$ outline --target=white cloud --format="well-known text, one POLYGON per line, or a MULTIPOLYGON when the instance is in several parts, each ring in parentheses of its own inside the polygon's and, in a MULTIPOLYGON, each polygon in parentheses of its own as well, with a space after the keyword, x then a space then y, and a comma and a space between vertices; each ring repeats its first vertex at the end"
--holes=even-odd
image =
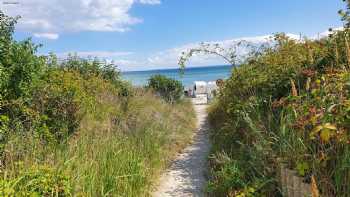
POLYGON ((162 2, 159 0, 139 0, 140 3, 145 4, 151 4, 152 5, 159 4, 162 2))
POLYGON ((332 28, 332 31, 330 31, 328 30, 320 33, 311 37, 311 39, 319 39, 327 37, 332 34, 336 31, 341 31, 345 29, 342 27, 338 27, 336 28, 332 28))
MULTIPOLYGON (((10 16, 22 16, 17 27, 20 29, 41 35, 49 34, 47 32, 51 34, 58 34, 62 32, 96 31, 109 31, 124 32, 129 30, 131 25, 132 25, 142 22, 142 19, 131 16, 129 12, 132 7, 135 3, 148 4, 157 4, 161 3, 160 0, 17 0, 18 4, 5 4, 0 0, 0 9, 10 16)), ((40 36, 43 37, 52 38, 52 36, 40 36)))
MULTIPOLYGON (((139 58, 141 57, 135 57, 125 58, 121 60, 117 58, 114 62, 123 70, 146 70, 164 68, 179 68, 178 61, 182 54, 182 52, 186 52, 194 48, 198 48, 202 43, 190 43, 182 46, 168 49, 144 56, 146 57, 139 58)), ((205 43, 212 44, 218 43, 222 48, 228 49, 234 47, 238 43, 242 41, 246 41, 246 44, 242 44, 239 48, 236 49, 238 55, 242 57, 242 56, 246 55, 249 51, 247 44, 254 46, 259 46, 265 43, 269 43, 272 39, 270 34, 265 36, 248 37, 226 40, 205 42, 205 43)), ((213 55, 208 55, 194 54, 192 58, 189 60, 188 65, 193 66, 223 65, 228 63, 221 58, 213 55)), ((294 38, 296 35, 289 34, 294 38)), ((134 55, 140 55, 139 53, 134 55)))
MULTIPOLYGON (((168 49, 151 54, 144 58, 128 58, 121 61, 115 61, 119 67, 123 70, 145 70, 165 68, 179 68, 178 62, 180 57, 182 53, 194 48, 198 48, 200 45, 200 43, 190 43, 182 46, 177 47, 168 49)), ((265 35, 263 36, 249 37, 245 37, 226 40, 209 41, 204 43, 213 44, 219 44, 223 49, 228 49, 236 45, 240 42, 244 41, 245 44, 241 45, 236 49, 236 53, 239 58, 243 59, 251 50, 250 46, 258 47, 264 44, 273 44, 273 35, 265 35)), ((195 54, 189 61, 187 65, 196 67, 197 66, 221 65, 228 64, 220 57, 211 55, 207 55, 195 54)), ((308 39, 315 39, 322 38, 332 33, 328 31, 326 31, 314 36, 309 36, 308 39)), ((296 40, 300 40, 301 36, 296 34, 289 33, 285 34, 290 38, 296 40)), ((338 27, 340 28, 333 28, 333 32, 334 31, 342 30, 344 28, 338 27)))
MULTIPOLYGON (((154 53, 143 59, 124 61, 118 64, 122 70, 144 70, 164 68, 179 68, 178 62, 183 52, 187 52, 191 49, 199 47, 201 43, 190 43, 185 45, 178 47, 167 49, 166 50, 154 53)), ((204 43, 213 44, 218 44, 225 49, 229 49, 235 47, 239 42, 244 42, 235 49, 238 60, 243 58, 251 51, 251 47, 259 47, 265 44, 273 44, 274 40, 272 35, 263 35, 265 36, 244 37, 226 40, 209 41, 204 43)), ((189 61, 186 65, 193 66, 200 66, 219 65, 223 65, 228 63, 220 57, 212 55, 207 55, 195 54, 189 61)), ((288 33, 285 35, 292 39, 296 40, 300 40, 301 36, 296 34, 288 33)), ((321 38, 330 34, 331 33, 327 31, 320 34, 321 38)), ((309 39, 316 39, 316 36, 310 36, 309 39)), ((342 28, 335 28, 332 30, 342 30, 342 28)))
POLYGON ((44 38, 48 39, 55 40, 59 38, 59 35, 55 33, 34 33, 34 35, 33 33, 34 37, 40 38, 44 38))
MULTIPOLYGON (((191 49, 200 47, 201 43, 190 43, 181 46, 168 49, 150 54, 137 54, 130 52, 106 51, 89 51, 77 52, 78 55, 84 57, 98 57, 109 61, 113 61, 122 71, 131 70, 145 70, 167 68, 179 68, 178 62, 183 52, 187 52, 191 49)), ((229 49, 237 46, 237 43, 243 42, 243 44, 236 48, 236 53, 242 60, 251 51, 251 47, 258 47, 264 44, 273 44, 273 35, 263 35, 265 36, 245 37, 226 40, 209 41, 204 43, 213 44, 218 44, 225 49, 229 49)), ((189 61, 187 65, 196 67, 198 66, 221 65, 228 64, 220 57, 209 55, 195 54, 189 61)), ((288 33, 287 36, 296 40, 300 40, 300 35, 288 33)), ((320 34, 320 36, 326 36, 330 33, 325 32, 320 34)), ((311 39, 318 38, 315 36, 310 36, 311 39)), ((341 28, 334 28, 334 30, 341 30, 341 28)), ((68 53, 63 53, 63 55, 67 55, 68 53)))
MULTIPOLYGON (((192 43, 181 46, 173 48, 158 52, 149 56, 146 60, 142 60, 139 65, 135 64, 131 67, 128 64, 127 66, 121 65, 121 69, 131 69, 135 70, 140 69, 146 69, 169 68, 175 68, 179 67, 178 62, 183 52, 187 52, 191 49, 200 47, 201 43, 192 43)), ((235 50, 238 57, 238 59, 243 59, 250 51, 252 47, 258 47, 264 44, 271 43, 273 40, 272 35, 264 35, 266 36, 245 37, 227 40, 211 41, 204 43, 211 44, 219 44, 220 47, 224 49, 231 49, 235 50), (242 43, 241 45, 237 45, 238 43, 242 43)), ((216 65, 220 65, 229 64, 223 58, 213 55, 194 54, 187 64, 191 66, 201 66, 216 65)), ((294 39, 299 38, 299 36, 292 34, 288 34, 288 36, 294 39)))
POLYGON ((132 52, 128 52, 112 51, 77 51, 79 52, 69 51, 71 52, 59 53, 58 56, 61 57, 66 57, 70 54, 75 54, 79 56, 80 57, 86 58, 87 57, 95 57, 103 59, 115 58, 119 57, 128 56, 133 54, 132 52))

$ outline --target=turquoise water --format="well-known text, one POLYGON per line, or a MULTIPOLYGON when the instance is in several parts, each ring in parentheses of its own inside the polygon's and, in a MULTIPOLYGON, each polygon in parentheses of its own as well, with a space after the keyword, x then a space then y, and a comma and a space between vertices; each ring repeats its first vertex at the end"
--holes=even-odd
POLYGON ((122 72, 122 78, 126 80, 131 82, 134 86, 142 86, 147 84, 147 80, 153 75, 157 74, 161 74, 171 78, 173 78, 181 81, 185 87, 190 87, 194 81, 214 81, 218 79, 226 79, 230 76, 231 72, 232 66, 213 66, 209 67, 204 67, 186 68, 182 76, 179 69, 166 69, 160 70, 140 71, 122 72))

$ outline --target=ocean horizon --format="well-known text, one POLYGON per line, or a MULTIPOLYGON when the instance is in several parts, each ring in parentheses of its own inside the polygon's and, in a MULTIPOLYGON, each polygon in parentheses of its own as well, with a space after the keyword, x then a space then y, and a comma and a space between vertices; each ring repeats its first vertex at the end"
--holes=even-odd
POLYGON ((186 67, 182 73, 180 68, 162 69, 153 70, 137 71, 129 71, 121 72, 122 79, 129 81, 132 85, 137 86, 142 86, 146 85, 149 78, 153 75, 159 74, 181 81, 185 87, 189 87, 196 81, 214 81, 218 79, 226 79, 230 76, 233 66, 229 65, 220 65, 216 66, 194 67, 186 67))

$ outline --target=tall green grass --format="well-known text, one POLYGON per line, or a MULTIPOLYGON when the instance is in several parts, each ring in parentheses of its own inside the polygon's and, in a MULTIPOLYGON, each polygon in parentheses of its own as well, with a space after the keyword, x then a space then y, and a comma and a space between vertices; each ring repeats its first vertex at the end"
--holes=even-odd
POLYGON ((53 53, 47 56, 37 55, 37 51, 40 46, 35 44, 29 39, 19 42, 13 39, 13 35, 17 18, 7 17, 0 9, 0 156, 0 196, 147 196, 153 182, 159 173, 169 162, 173 155, 189 141, 195 126, 195 116, 191 103, 179 98, 170 104, 151 93, 142 89, 135 89, 120 79, 120 74, 113 64, 97 60, 85 59, 70 55, 66 60, 59 62, 53 53))
MULTIPOLYGON (((48 167, 54 172, 60 172, 66 177, 70 185, 69 194, 75 196, 148 196, 152 185, 157 179, 158 174, 167 166, 174 155, 190 140, 195 124, 195 116, 190 102, 186 101, 171 105, 149 93, 140 90, 134 97, 130 98, 123 108, 118 101, 105 96, 98 98, 99 103, 94 107, 96 111, 86 114, 80 125, 79 131, 65 143, 49 145, 31 135, 12 135, 6 147, 6 161, 7 165, 4 170, 7 182, 18 179, 23 175, 22 171, 33 168, 40 170, 42 165, 48 167)), ((29 182, 20 183, 13 189, 17 192, 29 190, 24 185, 29 182)), ((30 181, 36 181, 34 175, 30 181)), ((49 183, 51 177, 46 177, 49 183)))

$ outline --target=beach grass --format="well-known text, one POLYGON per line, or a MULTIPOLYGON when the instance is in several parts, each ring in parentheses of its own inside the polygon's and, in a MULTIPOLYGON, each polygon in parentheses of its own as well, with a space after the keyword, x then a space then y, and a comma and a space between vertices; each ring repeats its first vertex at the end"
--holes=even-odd
MULTIPOLYGON (((6 167, 4 171, 4 180, 8 182, 18 181, 18 185, 12 186, 15 193, 22 191, 28 192, 31 188, 26 188, 27 181, 22 182, 24 177, 29 177, 30 181, 39 181, 38 173, 45 169, 50 169, 54 177, 64 177, 66 194, 74 196, 148 196, 153 184, 162 170, 168 165, 173 156, 189 142, 195 127, 195 116, 190 102, 185 100, 171 105, 150 93, 140 89, 122 106, 118 98, 105 96, 98 98, 99 102, 94 107, 95 111, 85 115, 76 134, 61 144, 46 144, 41 140, 32 135, 12 135, 6 147, 6 167)), ((45 175, 46 182, 52 182, 51 178, 45 175)), ((57 189, 58 193, 64 188, 57 189)))

